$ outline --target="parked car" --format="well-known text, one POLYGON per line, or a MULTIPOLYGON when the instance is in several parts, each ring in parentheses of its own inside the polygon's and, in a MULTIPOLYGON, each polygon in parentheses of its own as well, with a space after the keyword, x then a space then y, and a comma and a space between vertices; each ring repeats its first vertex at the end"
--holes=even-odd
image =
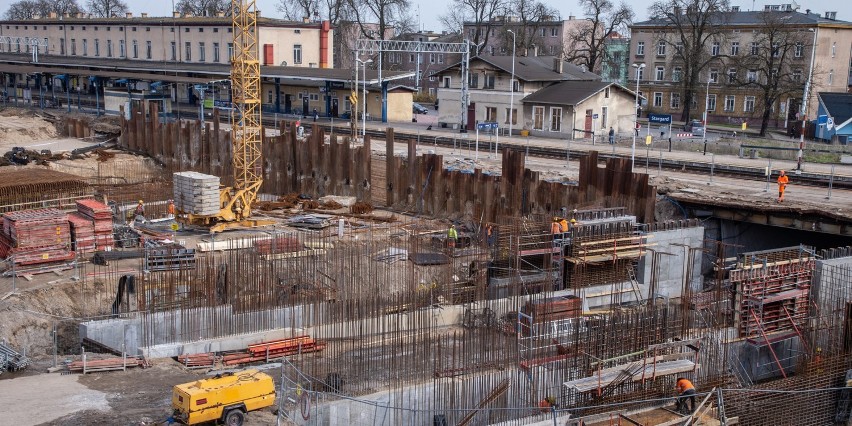
POLYGON ((691 132, 695 136, 705 136, 705 127, 701 120, 693 119, 688 123, 684 125, 684 131, 691 132))
POLYGON ((418 103, 414 102, 413 105, 413 113, 418 114, 427 114, 428 112, 427 108, 418 103))

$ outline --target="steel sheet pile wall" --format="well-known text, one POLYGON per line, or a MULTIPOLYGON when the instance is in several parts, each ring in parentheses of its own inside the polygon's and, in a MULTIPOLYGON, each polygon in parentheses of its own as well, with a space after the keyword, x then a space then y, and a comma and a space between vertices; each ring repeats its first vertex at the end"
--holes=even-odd
MULTIPOLYGON (((599 167, 597 154, 593 153, 580 158, 580 184, 576 186, 543 180, 540 173, 525 168, 525 153, 505 148, 502 153, 502 175, 489 175, 478 169, 471 173, 445 170, 441 155, 429 154, 416 156, 416 140, 398 141, 407 144, 407 155, 399 157, 394 154, 394 129, 387 129, 385 141, 385 186, 377 189, 372 181, 372 163, 371 140, 367 136, 362 144, 354 144, 347 138, 328 137, 316 126, 304 140, 297 139, 295 127, 288 122, 282 122, 279 136, 264 137, 264 192, 276 194, 295 192, 318 196, 333 194, 355 196, 361 201, 372 202, 372 190, 384 192, 385 206, 440 217, 472 217, 492 221, 503 215, 514 216, 531 213, 549 213, 562 207, 607 207, 624 206, 641 221, 652 222, 656 190, 649 185, 647 175, 630 172, 629 160, 609 159, 603 168, 599 167)), ((134 111, 130 120, 122 120, 122 145, 132 150, 146 153, 161 161, 169 171, 197 171, 222 177, 224 184, 230 184, 231 168, 230 134, 218 126, 218 113, 215 109, 212 123, 205 123, 203 129, 198 121, 159 123, 156 104, 151 104, 148 119, 139 111, 134 111)))

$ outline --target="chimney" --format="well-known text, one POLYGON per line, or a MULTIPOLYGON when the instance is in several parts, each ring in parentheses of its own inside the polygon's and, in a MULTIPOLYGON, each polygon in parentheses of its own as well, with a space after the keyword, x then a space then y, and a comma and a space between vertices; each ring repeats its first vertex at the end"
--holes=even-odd
POLYGON ((81 19, 85 17, 85 14, 83 12, 79 12, 76 14, 76 18, 77 18, 81 19))
POLYGON ((570 21, 575 19, 575 16, 571 15, 569 15, 568 20, 570 21))
POLYGON ((36 20, 41 19, 41 15, 37 13, 34 13, 32 16, 33 19, 36 20))
POLYGON ((58 16, 56 12, 49 12, 49 18, 54 19, 56 19, 58 16))
POLYGON ((559 74, 563 74, 563 61, 561 57, 554 57, 553 60, 553 71, 559 74))
POLYGON ((221 18, 226 16, 224 11, 220 11, 216 13, 216 16, 221 18))
POLYGON ((260 10, 256 10, 255 13, 255 19, 260 19, 261 17, 261 12, 260 10))
POLYGON ((806 9, 805 12, 806 15, 810 15, 811 10, 810 9, 806 9))
POLYGON ((831 20, 835 20, 836 18, 836 13, 838 12, 830 11, 826 11, 825 14, 825 18, 831 20))
POLYGON ((131 12, 126 12, 126 18, 129 19, 133 17, 133 13, 131 12))
POLYGON ((148 13, 143 13, 145 12, 141 13, 141 18, 148 18, 148 13))
POLYGON ((308 17, 303 17, 303 23, 308 23, 310 22, 310 18, 308 17))

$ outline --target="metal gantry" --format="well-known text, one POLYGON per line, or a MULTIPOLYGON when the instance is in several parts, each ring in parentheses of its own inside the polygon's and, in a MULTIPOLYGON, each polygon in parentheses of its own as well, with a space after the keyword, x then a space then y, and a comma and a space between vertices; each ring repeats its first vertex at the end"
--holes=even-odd
MULTIPOLYGON (((385 40, 358 39, 355 45, 356 58, 362 55, 378 55, 379 84, 382 84, 381 70, 382 66, 382 52, 398 52, 415 53, 419 55, 423 53, 462 54, 460 65, 461 82, 460 99, 461 108, 459 121, 461 130, 465 130, 467 123, 467 107, 469 103, 468 78, 470 55, 470 43, 467 39, 463 43, 385 40)), ((416 75, 419 75, 419 59, 418 57, 416 75)))

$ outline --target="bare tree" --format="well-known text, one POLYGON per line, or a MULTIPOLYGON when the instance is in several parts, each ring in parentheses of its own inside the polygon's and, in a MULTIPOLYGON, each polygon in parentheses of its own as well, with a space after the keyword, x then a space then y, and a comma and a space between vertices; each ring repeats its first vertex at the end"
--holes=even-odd
POLYGON ((5 18, 11 20, 23 20, 32 19, 37 14, 39 14, 37 1, 29 0, 20 0, 10 5, 8 10, 5 13, 5 18))
POLYGON ((440 16, 440 20, 445 28, 453 32, 463 32, 466 23, 471 24, 472 34, 464 34, 477 48, 474 54, 479 54, 488 44, 491 33, 495 23, 495 18, 505 12, 505 4, 504 0, 454 0, 447 14, 440 16))
POLYGON ((608 38, 613 34, 622 30, 632 21, 634 14, 633 10, 625 2, 616 6, 611 0, 580 0, 580 4, 583 9, 587 24, 576 26, 568 36, 568 43, 564 49, 567 59, 580 65, 585 65, 588 70, 599 72, 601 64, 606 58, 607 51, 606 46, 608 38))
POLYGON ((185 14, 196 16, 216 16, 217 13, 224 12, 229 12, 232 3, 228 0, 180 0, 175 5, 176 11, 185 14))
POLYGON ((795 64, 794 57, 803 57, 803 53, 813 47, 810 33, 791 26, 787 21, 789 14, 777 11, 760 12, 760 25, 752 40, 755 45, 749 47, 745 55, 728 55, 728 64, 743 72, 730 73, 729 85, 753 90, 758 96, 760 102, 755 102, 755 112, 759 111, 761 119, 760 135, 765 136, 773 106, 785 96, 802 93, 804 81, 807 77, 803 72, 801 64, 795 64))
POLYGON ((326 20, 330 21, 331 25, 336 27, 344 21, 351 19, 351 9, 349 0, 278 0, 277 9, 284 15, 285 19, 301 21, 304 18, 312 18, 316 20, 326 20))
POLYGON ((673 62, 679 64, 683 69, 681 82, 684 98, 681 121, 689 121, 691 117, 692 100, 696 97, 702 71, 717 58, 711 55, 709 48, 713 40, 722 40, 723 29, 729 18, 729 0, 662 0, 653 4, 649 10, 649 15, 655 18, 651 19, 668 27, 658 40, 672 47, 674 52, 673 62))
POLYGON ((122 0, 89 0, 87 4, 88 12, 97 17, 110 17, 122 15, 129 10, 127 4, 122 0))
POLYGON ((410 6, 410 0, 349 0, 353 20, 358 26, 360 30, 360 36, 369 39, 386 39, 389 34, 403 32, 413 21, 408 13, 410 6), (375 26, 367 25, 374 22, 375 26))
POLYGON ((542 46, 542 40, 540 34, 540 28, 553 22, 559 19, 559 13, 556 9, 545 4, 537 0, 510 0, 507 6, 509 12, 517 17, 516 21, 504 27, 503 38, 507 50, 512 48, 511 44, 512 37, 507 34, 510 29, 516 34, 515 41, 515 47, 518 49, 530 49, 536 46, 542 46))
POLYGON ((318 7, 318 2, 315 0, 281 0, 277 5, 278 11, 282 13, 285 19, 295 21, 300 21, 304 18, 310 18, 315 12, 319 14, 318 7))

